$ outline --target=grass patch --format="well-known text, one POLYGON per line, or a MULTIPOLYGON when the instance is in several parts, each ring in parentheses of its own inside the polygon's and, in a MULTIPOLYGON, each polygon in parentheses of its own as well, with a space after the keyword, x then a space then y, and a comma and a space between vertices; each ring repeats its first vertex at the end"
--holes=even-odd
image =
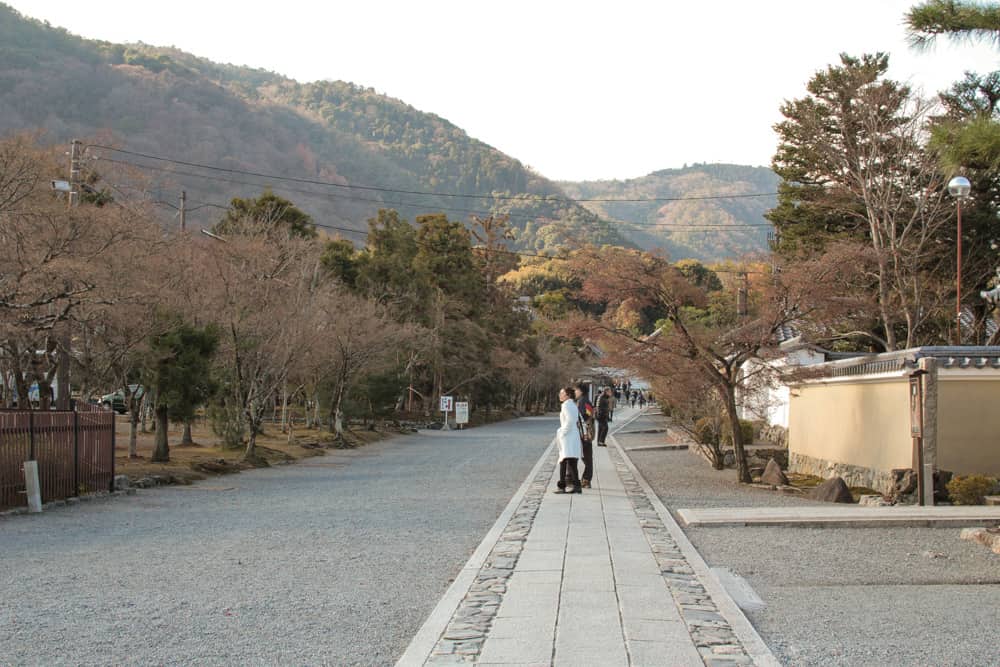
POLYGON ((789 485, 804 490, 811 490, 826 480, 819 476, 790 472, 786 472, 786 475, 789 481, 789 485))

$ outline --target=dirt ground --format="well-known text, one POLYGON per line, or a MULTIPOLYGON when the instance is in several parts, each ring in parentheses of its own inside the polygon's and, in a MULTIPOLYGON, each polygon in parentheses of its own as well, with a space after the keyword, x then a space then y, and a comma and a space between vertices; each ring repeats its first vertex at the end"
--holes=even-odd
MULTIPOLYGON (((153 475, 169 477, 171 482, 183 484, 210 476, 237 472, 241 470, 261 466, 265 463, 248 464, 243 461, 244 449, 228 449, 223 447, 220 438, 214 434, 205 420, 197 420, 191 429, 195 445, 180 446, 184 425, 171 423, 168 430, 170 462, 154 463, 149 460, 154 447, 154 435, 151 423, 147 433, 139 432, 137 440, 137 458, 128 458, 129 427, 129 415, 116 415, 115 471, 133 480, 153 475)), ((326 430, 308 429, 300 425, 295 428, 291 444, 287 433, 282 433, 279 424, 266 423, 262 434, 257 437, 257 456, 268 464, 284 463, 324 454, 327 449, 358 447, 390 436, 398 432, 381 429, 374 431, 359 427, 346 431, 344 443, 335 443, 333 435, 326 430)))

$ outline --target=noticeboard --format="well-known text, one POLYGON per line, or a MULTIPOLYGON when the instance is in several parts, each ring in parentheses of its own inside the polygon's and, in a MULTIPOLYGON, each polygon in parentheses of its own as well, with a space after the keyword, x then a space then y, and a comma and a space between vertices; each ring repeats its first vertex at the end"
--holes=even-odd
POLYGON ((440 396, 440 411, 447 413, 453 409, 453 396, 440 396))
POLYGON ((455 406, 456 424, 468 424, 469 406, 469 402, 456 402, 455 406))

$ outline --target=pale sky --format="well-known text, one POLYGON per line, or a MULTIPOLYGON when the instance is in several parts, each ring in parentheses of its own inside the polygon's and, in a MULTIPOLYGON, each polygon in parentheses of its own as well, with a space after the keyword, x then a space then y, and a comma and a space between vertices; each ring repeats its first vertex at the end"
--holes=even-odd
POLYGON ((697 161, 769 165, 776 143, 773 127, 783 100, 802 97, 811 74, 838 60, 838 53, 890 52, 891 76, 933 94, 961 77, 965 70, 984 72, 1000 69, 1000 51, 985 45, 952 46, 942 41, 932 52, 916 53, 907 47, 901 19, 914 0, 719 0, 715 2, 614 0, 586 1, 387 0, 244 2, 100 0, 5 0, 20 12, 89 38, 173 46, 212 60, 268 69, 302 81, 340 79, 370 87, 453 122, 473 136, 526 163, 549 178, 570 180, 628 178, 697 161))

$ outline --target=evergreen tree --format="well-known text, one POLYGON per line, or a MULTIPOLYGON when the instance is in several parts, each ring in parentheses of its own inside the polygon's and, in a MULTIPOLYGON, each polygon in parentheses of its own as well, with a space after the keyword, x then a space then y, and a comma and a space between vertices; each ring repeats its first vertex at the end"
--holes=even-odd
POLYGON ((913 7, 905 16, 905 20, 911 44, 917 48, 927 48, 935 44, 937 36, 944 35, 956 41, 965 40, 988 41, 1000 47, 1000 6, 993 4, 984 5, 979 3, 956 0, 928 0, 913 7))

